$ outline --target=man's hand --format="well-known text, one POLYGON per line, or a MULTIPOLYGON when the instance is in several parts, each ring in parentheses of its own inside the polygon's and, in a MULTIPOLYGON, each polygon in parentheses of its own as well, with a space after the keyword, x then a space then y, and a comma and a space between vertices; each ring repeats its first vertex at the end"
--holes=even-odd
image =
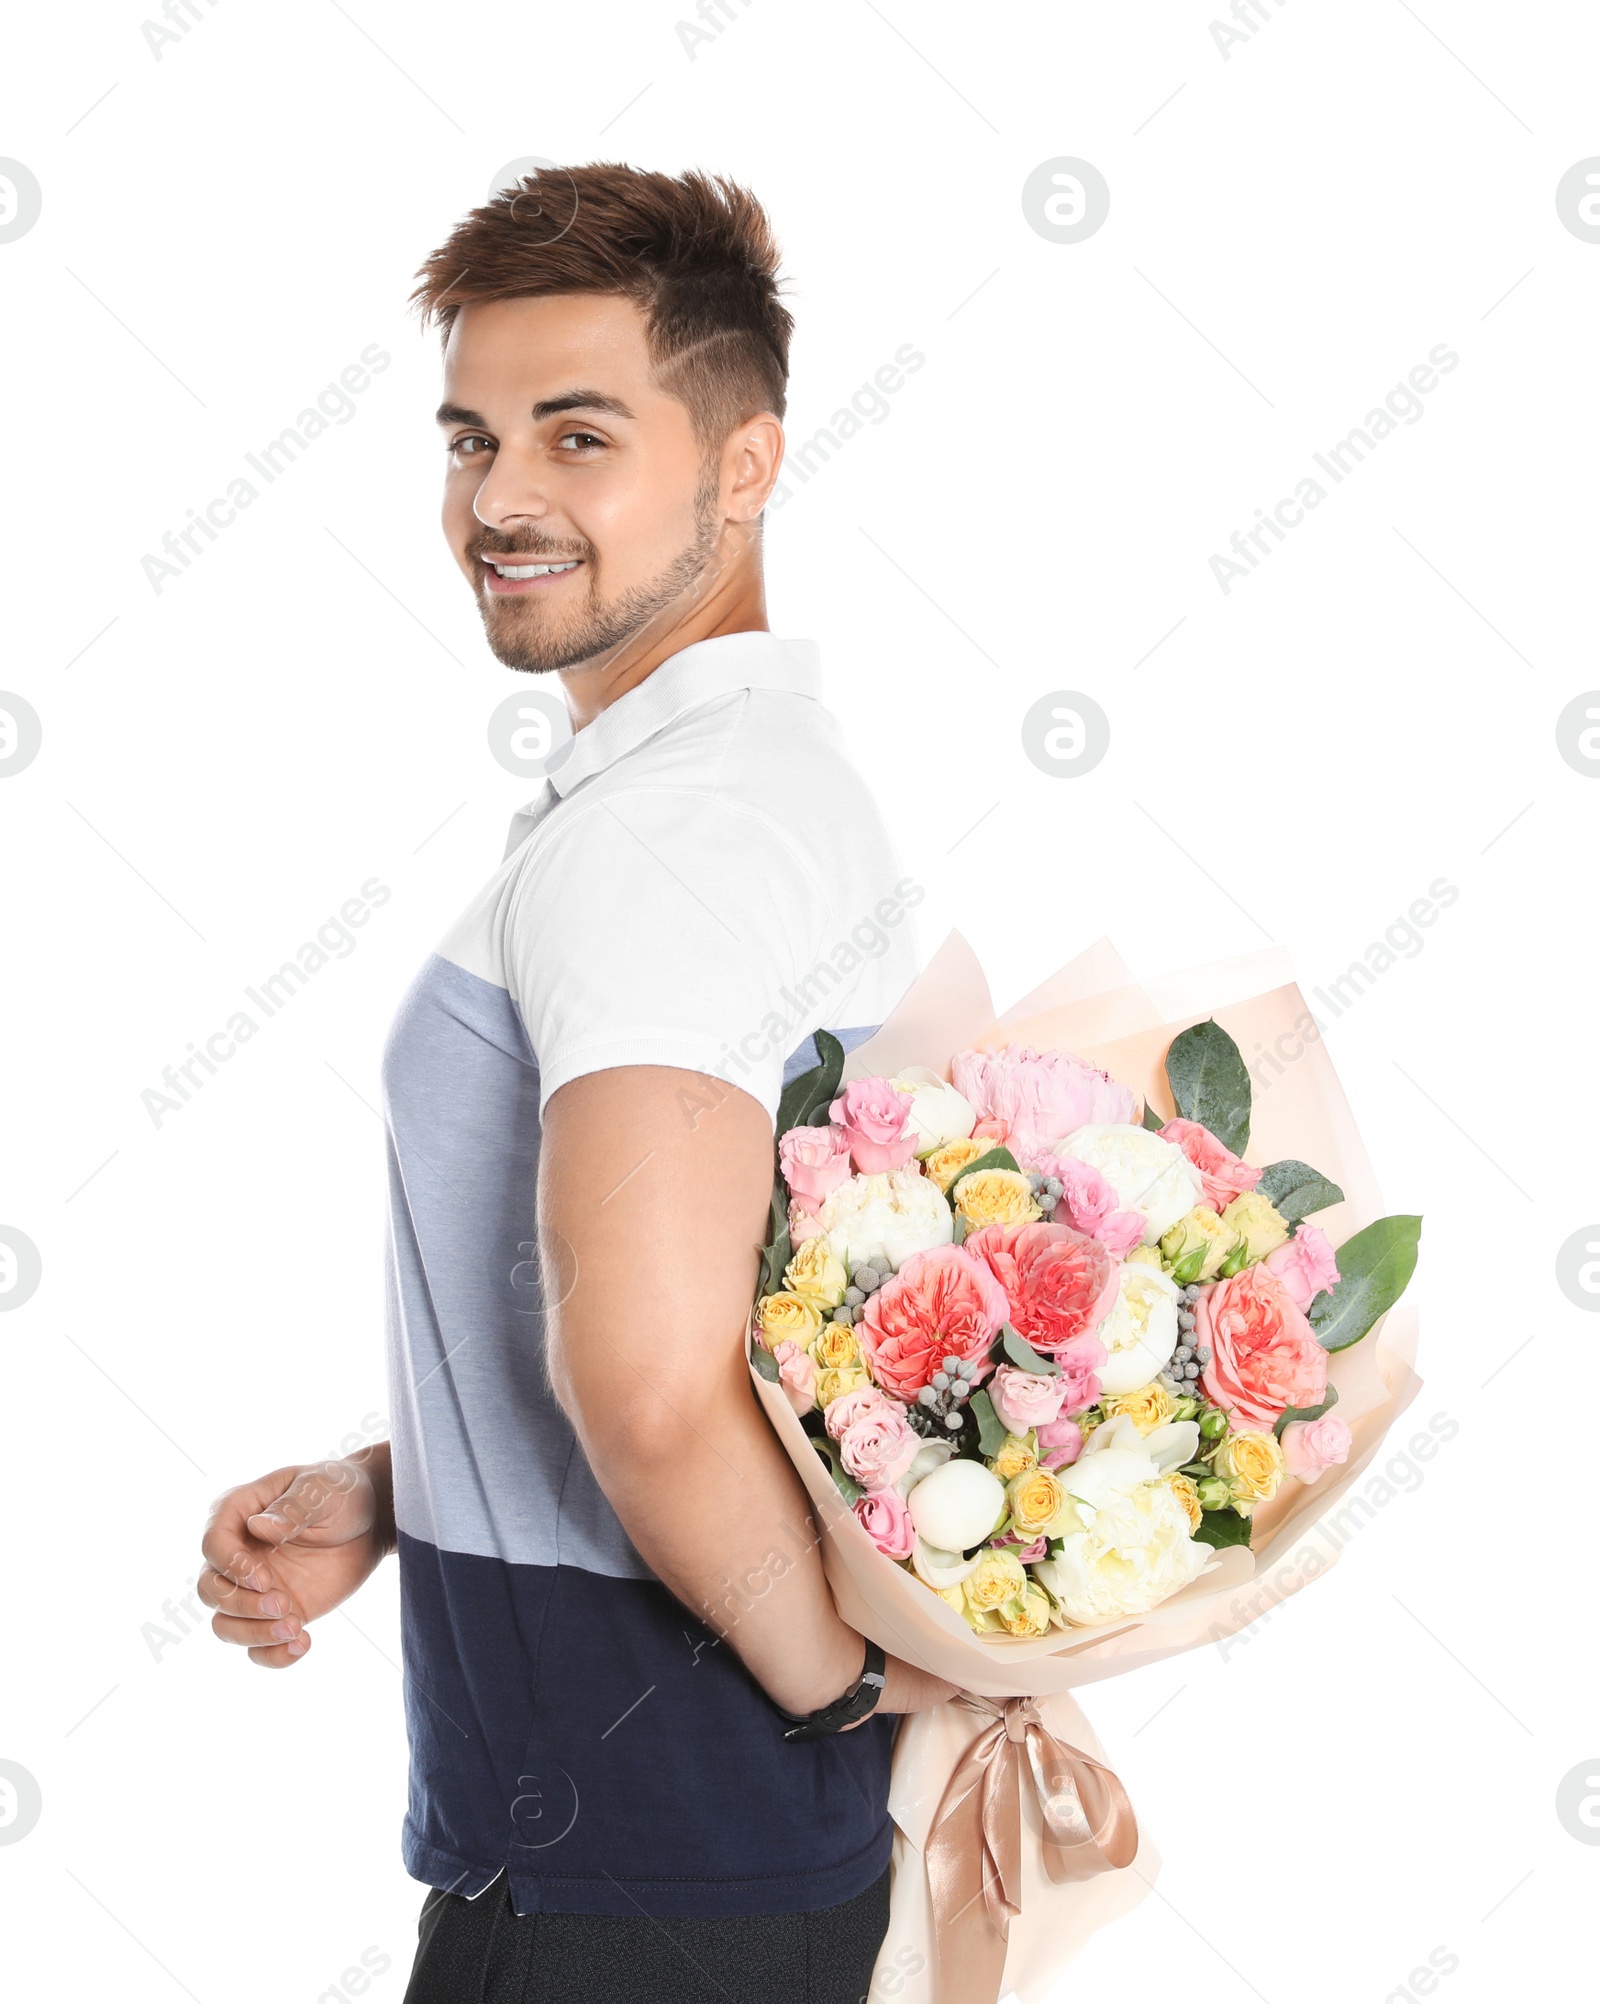
POLYGON ((219 1639, 245 1646, 254 1662, 270 1668, 290 1667, 311 1645, 304 1626, 351 1596, 395 1545, 388 1443, 348 1459, 282 1468, 226 1493, 214 1506, 201 1543, 206 1566, 195 1587, 200 1600, 218 1610, 211 1624, 219 1639))

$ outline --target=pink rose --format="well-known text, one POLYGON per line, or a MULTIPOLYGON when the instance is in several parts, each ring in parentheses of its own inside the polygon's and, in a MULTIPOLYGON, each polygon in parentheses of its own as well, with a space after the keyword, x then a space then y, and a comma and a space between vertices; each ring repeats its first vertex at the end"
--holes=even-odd
POLYGON ((1347 1423, 1336 1414, 1328 1414, 1314 1421, 1293 1421, 1284 1427, 1280 1441, 1287 1473, 1308 1484, 1314 1482, 1326 1468, 1345 1462, 1354 1441, 1347 1423))
POLYGON ((1007 1313, 1006 1293, 985 1264, 961 1247, 946 1245, 910 1255, 893 1276, 869 1296, 855 1330, 872 1375, 881 1386, 907 1404, 930 1382, 944 1355, 953 1354, 978 1366, 973 1382, 979 1382, 989 1374, 988 1350, 1007 1313))
POLYGON ((1317 1226, 1302 1223, 1291 1239, 1268 1256, 1265 1265, 1280 1281, 1298 1309, 1307 1310, 1317 1293, 1334 1288, 1339 1278, 1334 1251, 1326 1237, 1317 1226))
POLYGON ((1072 1463, 1080 1456, 1083 1444, 1082 1430, 1072 1418, 1059 1418, 1039 1431, 1040 1464, 1047 1469, 1054 1470, 1072 1463))
POLYGON ((808 1239, 822 1233, 823 1229, 820 1218, 799 1200, 792 1198, 788 1206, 787 1224, 792 1247, 798 1248, 808 1239))
POLYGON ((842 1127, 802 1125, 784 1132, 778 1144, 780 1170, 792 1197, 814 1210, 850 1176, 850 1138, 842 1127))
POLYGON ((962 1249, 985 1263, 1004 1289, 1011 1324, 1037 1351, 1052 1358, 1075 1337, 1090 1332, 1117 1305, 1117 1264, 1103 1244, 1066 1224, 1035 1222, 1011 1226, 991 1225, 967 1234, 962 1249))
POLYGON ((865 1419, 901 1412, 902 1408, 875 1386, 870 1385, 841 1395, 830 1402, 823 1415, 825 1430, 836 1442, 849 1427, 865 1419))
POLYGON ((1003 1121, 1006 1140, 1015 1155, 1023 1148, 1049 1145, 1087 1124, 1133 1122, 1136 1102, 1132 1092, 1114 1082, 1107 1073, 1067 1053, 1051 1050, 1039 1052, 1026 1045, 1009 1045, 996 1052, 967 1050, 954 1057, 951 1082, 979 1113, 979 1131, 988 1134, 987 1119, 1003 1121))
POLYGON ((848 1136, 849 1153, 856 1169, 863 1174, 880 1173, 906 1165, 914 1156, 918 1137, 915 1128, 906 1131, 913 1097, 894 1089, 886 1078, 870 1077, 850 1081, 829 1108, 831 1118, 848 1136))
POLYGON ((914 1548, 915 1530, 905 1500, 896 1489, 890 1487, 871 1491, 851 1504, 852 1512, 878 1550, 891 1559, 904 1560, 910 1557, 914 1548))
POLYGON ((972 1133, 972 1139, 1003 1145, 1006 1141, 1007 1131, 1006 1122, 995 1116, 984 1116, 975 1123, 972 1133))
POLYGON ((1034 1426, 1042 1426, 1058 1417, 1068 1388, 1066 1380, 1059 1376, 1048 1376, 1023 1370, 1008 1364, 997 1367, 987 1387, 996 1414, 1011 1434, 1023 1436, 1034 1426))
POLYGON ((923 1443, 921 1437, 910 1428, 902 1410, 885 1401, 883 1411, 866 1415, 844 1429, 838 1436, 841 1460, 847 1472, 869 1492, 891 1487, 906 1473, 923 1443))
POLYGON ((1063 1187, 1053 1221, 1067 1223, 1077 1230, 1099 1240, 1112 1253, 1120 1256, 1141 1243, 1147 1222, 1140 1213, 1117 1209, 1117 1192, 1096 1167, 1071 1156, 1059 1156, 1046 1150, 1026 1150, 1019 1159, 1023 1168, 1058 1178, 1063 1187))
POLYGON ((1201 1176, 1206 1206, 1219 1213, 1237 1196, 1254 1190, 1262 1172, 1233 1153, 1201 1124, 1182 1118, 1173 1118, 1160 1129, 1160 1137, 1177 1145, 1201 1176))
MULTIPOLYGON (((1044 1559, 1048 1555, 1049 1544, 1048 1537, 1042 1533, 1033 1540, 1017 1549, 1015 1555, 1024 1564, 1044 1559)), ((1016 1543, 1015 1539, 1009 1538, 1000 1541, 1002 1546, 1016 1543)))
POLYGON ((1212 1354, 1198 1380, 1207 1397, 1225 1410, 1234 1429, 1271 1429, 1287 1406, 1317 1406, 1326 1394, 1328 1357, 1311 1327, 1278 1278, 1260 1263, 1203 1290, 1195 1303, 1194 1345, 1210 1347, 1212 1354))
POLYGON ((807 1351, 791 1340, 780 1341, 772 1353, 778 1364, 780 1382, 796 1412, 802 1416, 810 1411, 815 1401, 817 1365, 807 1351))

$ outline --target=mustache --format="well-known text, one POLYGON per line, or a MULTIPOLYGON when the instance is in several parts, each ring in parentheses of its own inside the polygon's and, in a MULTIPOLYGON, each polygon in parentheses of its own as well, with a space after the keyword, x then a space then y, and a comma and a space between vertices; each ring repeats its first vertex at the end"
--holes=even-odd
POLYGON ((540 540, 484 535, 476 538, 468 545, 468 554, 476 558, 530 557, 536 561, 558 562, 588 558, 591 553, 587 548, 579 550, 565 550, 553 547, 540 540))

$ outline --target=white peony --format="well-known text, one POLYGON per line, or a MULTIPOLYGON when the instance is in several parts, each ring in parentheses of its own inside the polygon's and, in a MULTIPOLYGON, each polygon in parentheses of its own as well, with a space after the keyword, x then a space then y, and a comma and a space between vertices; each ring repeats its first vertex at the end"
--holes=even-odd
POLYGON ((816 1217, 833 1250, 851 1272, 862 1262, 896 1269, 914 1253, 951 1243, 953 1232, 951 1207, 938 1186, 913 1163, 894 1170, 853 1176, 825 1199, 816 1217))
POLYGON ((905 1503, 919 1537, 940 1552, 957 1555, 986 1539, 1004 1512, 1007 1491, 995 1475, 981 1462, 955 1458, 934 1469, 908 1491, 905 1503))
POLYGON ((1212 1547, 1191 1538, 1187 1515, 1178 1496, 1163 1482, 1148 1482, 1112 1490, 1097 1508, 1080 1507, 1081 1528, 1066 1532, 1059 1555, 1033 1565, 1032 1574, 1048 1591, 1061 1614, 1069 1624, 1094 1625, 1149 1611, 1189 1584, 1217 1561, 1212 1547))
POLYGON ((1121 1264, 1118 1273, 1118 1298, 1115 1306, 1094 1332, 1109 1353, 1096 1373, 1103 1394, 1116 1395, 1139 1389, 1157 1376, 1169 1362, 1178 1343, 1180 1290, 1175 1282, 1159 1268, 1136 1262, 1121 1264))
POLYGON ((894 1090, 911 1095, 912 1103, 902 1135, 914 1131, 917 1137, 916 1152, 920 1156, 951 1141, 970 1137, 977 1118, 976 1110, 955 1088, 928 1067, 910 1067, 888 1081, 894 1090))
POLYGON ((1116 1193, 1119 1209, 1137 1212, 1146 1219, 1143 1243, 1151 1246, 1204 1199, 1202 1175, 1175 1144, 1140 1126, 1118 1124, 1086 1125, 1053 1145, 1053 1153, 1075 1157, 1099 1171, 1116 1193))

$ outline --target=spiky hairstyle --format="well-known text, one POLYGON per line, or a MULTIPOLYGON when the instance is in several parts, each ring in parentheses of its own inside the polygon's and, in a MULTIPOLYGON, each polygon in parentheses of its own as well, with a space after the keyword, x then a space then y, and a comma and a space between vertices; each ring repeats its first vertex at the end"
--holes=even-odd
POLYGON ((766 214, 754 196, 728 179, 691 170, 675 177, 614 162, 539 169, 468 215, 424 262, 411 302, 446 343, 458 310, 469 302, 575 292, 619 294, 634 300, 644 313, 647 347, 660 389, 684 403, 703 451, 719 449, 736 425, 764 410, 784 417, 793 317, 779 301, 779 251, 766 214))

